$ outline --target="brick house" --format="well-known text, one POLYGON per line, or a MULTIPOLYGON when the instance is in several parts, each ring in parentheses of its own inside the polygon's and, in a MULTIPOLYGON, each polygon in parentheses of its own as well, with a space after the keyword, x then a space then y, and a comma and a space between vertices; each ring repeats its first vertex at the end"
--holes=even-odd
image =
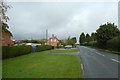
POLYGON ((59 46, 60 42, 54 34, 52 34, 52 37, 48 39, 46 45, 50 45, 55 48, 58 46, 59 46))
POLYGON ((2 31, 2 37, 0 37, 2 41, 2 46, 9 46, 14 45, 14 41, 11 40, 11 35, 8 33, 4 31, 2 31))

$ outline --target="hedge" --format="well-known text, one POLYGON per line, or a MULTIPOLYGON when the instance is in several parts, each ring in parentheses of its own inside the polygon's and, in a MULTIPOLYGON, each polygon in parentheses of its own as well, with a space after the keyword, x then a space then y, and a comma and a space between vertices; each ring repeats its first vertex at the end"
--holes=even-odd
POLYGON ((82 44, 83 46, 87 46, 98 47, 97 41, 89 41, 91 42, 82 44))
POLYGON ((2 59, 10 58, 22 55, 31 53, 32 51, 32 46, 3 46, 2 49, 2 59))
MULTIPOLYGON (((104 49, 107 49, 112 51, 116 51, 120 52, 120 36, 116 36, 118 37, 114 37, 113 39, 107 41, 107 43, 104 49)), ((98 41, 92 41, 83 45, 85 46, 89 46, 101 48, 97 42, 98 41)))
POLYGON ((118 36, 112 39, 107 42, 107 48, 111 50, 120 51, 120 36, 118 36))
POLYGON ((36 51, 38 52, 47 50, 51 50, 52 48, 52 46, 46 45, 39 45, 41 46, 36 46, 36 51))
POLYGON ((57 46, 57 48, 64 48, 64 46, 57 46))

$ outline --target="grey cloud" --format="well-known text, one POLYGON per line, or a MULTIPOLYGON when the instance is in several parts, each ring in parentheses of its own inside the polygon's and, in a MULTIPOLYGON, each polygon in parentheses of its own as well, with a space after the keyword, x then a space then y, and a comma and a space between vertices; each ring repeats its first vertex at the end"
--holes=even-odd
POLYGON ((42 3, 31 3, 28 2, 24 3, 8 3, 14 7, 10 9, 7 14, 8 14, 11 20, 8 22, 10 26, 10 30, 12 31, 14 35, 13 39, 27 39, 31 38, 36 39, 40 39, 45 38, 45 30, 48 29, 49 34, 49 38, 53 33, 57 35, 59 39, 64 39, 68 37, 69 36, 75 36, 78 38, 81 33, 81 32, 90 33, 95 31, 99 26, 101 24, 108 22, 114 22, 118 25, 117 18, 118 11, 117 6, 117 2, 113 3, 108 2, 104 3, 100 2, 101 3, 90 2, 72 3, 67 2, 55 3, 50 2, 42 3))

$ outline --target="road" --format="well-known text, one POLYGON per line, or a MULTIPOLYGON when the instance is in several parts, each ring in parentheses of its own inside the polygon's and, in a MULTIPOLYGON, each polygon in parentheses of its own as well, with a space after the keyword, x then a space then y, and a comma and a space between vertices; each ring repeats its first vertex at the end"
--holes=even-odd
POLYGON ((118 61, 118 57, 120 57, 120 55, 109 53, 105 51, 102 51, 95 49, 83 46, 79 46, 80 53, 80 57, 82 62, 81 66, 83 67, 84 78, 118 78, 118 73, 119 71, 120 73, 120 69, 118 72, 118 65, 120 66, 120 62, 118 61))

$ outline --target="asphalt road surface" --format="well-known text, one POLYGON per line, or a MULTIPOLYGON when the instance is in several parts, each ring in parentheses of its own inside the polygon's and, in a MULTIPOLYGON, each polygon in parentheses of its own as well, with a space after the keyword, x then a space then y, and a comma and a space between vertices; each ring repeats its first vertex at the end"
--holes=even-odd
POLYGON ((118 72, 120 72, 118 68, 120 65, 120 60, 119 62, 118 57, 120 57, 120 55, 109 53, 108 52, 95 49, 83 46, 79 46, 80 54, 80 56, 82 63, 81 65, 83 70, 84 76, 84 78, 116 78, 120 77, 119 75, 120 75, 118 72))

